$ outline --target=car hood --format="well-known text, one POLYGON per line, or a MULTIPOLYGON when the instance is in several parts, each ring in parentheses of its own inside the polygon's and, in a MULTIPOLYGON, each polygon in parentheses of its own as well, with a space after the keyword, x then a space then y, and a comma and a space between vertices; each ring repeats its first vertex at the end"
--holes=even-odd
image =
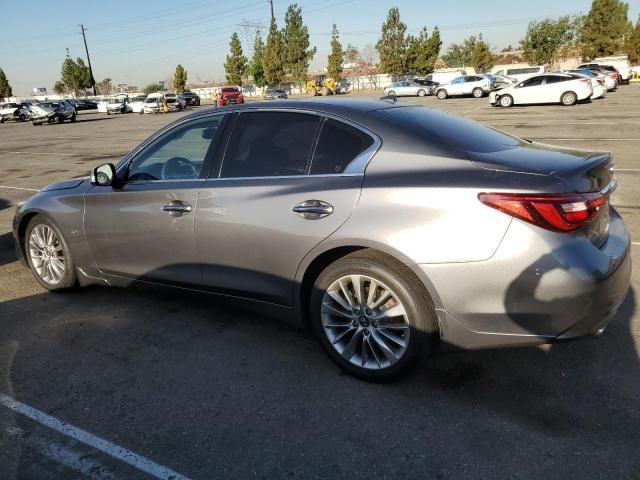
POLYGON ((42 192, 48 191, 52 191, 70 189, 76 188, 89 178, 87 177, 82 177, 80 178, 76 178, 50 184, 41 189, 42 192))

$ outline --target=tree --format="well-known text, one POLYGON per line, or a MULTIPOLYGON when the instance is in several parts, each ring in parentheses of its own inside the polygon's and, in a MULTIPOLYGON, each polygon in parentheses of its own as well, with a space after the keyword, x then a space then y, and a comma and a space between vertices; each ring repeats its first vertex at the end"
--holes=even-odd
POLYGON ((284 65, 284 48, 282 34, 278 29, 275 18, 272 18, 269 32, 265 48, 263 64, 265 78, 268 84, 273 85, 280 85, 285 76, 284 65))
POLYGON ((67 88, 65 84, 61 80, 57 80, 54 85, 53 90, 56 94, 61 95, 65 94, 67 92, 67 88))
POLYGON ((448 48, 446 52, 442 57, 443 61, 451 68, 459 68, 471 65, 472 61, 473 50, 475 49, 476 40, 476 36, 471 36, 461 44, 451 44, 448 48))
POLYGON ((13 95, 12 88, 9 83, 7 78, 3 70, 0 67, 0 98, 5 98, 12 97, 13 95))
POLYGON ((263 88, 266 84, 263 63, 265 46, 259 30, 258 29, 254 43, 254 51, 252 60, 249 66, 249 75, 251 76, 256 87, 263 88))
POLYGON ((143 90, 144 94, 148 95, 152 93, 160 92, 160 91, 164 90, 164 85, 160 83, 156 82, 157 83, 152 83, 147 85, 143 90))
POLYGON ((187 81, 188 76, 187 72, 181 64, 178 64, 175 71, 173 81, 173 87, 177 93, 184 93, 187 81))
POLYGON ((235 31, 232 35, 230 43, 230 55, 226 56, 226 61, 224 65, 226 78, 227 82, 233 85, 241 85, 243 79, 247 72, 247 59, 243 54, 242 48, 238 34, 235 31))
POLYGON ((376 45, 380 60, 380 68, 383 72, 391 74, 395 76, 404 73, 405 69, 404 60, 406 25, 400 19, 399 9, 396 7, 389 9, 387 19, 382 25, 380 38, 376 45))
POLYGON ((501 53, 511 52, 514 51, 513 47, 510 43, 509 45, 501 50, 501 53))
POLYGON ((113 91, 113 86, 111 78, 106 78, 101 81, 96 83, 96 88, 97 92, 101 95, 110 95, 113 91))
POLYGON ((343 58, 345 63, 353 65, 360 61, 361 57, 360 58, 360 53, 357 48, 353 45, 349 43, 344 50, 343 58))
POLYGON ((629 60, 632 64, 636 64, 640 63, 640 15, 635 26, 632 30, 627 39, 625 45, 625 50, 629 57, 629 60))
POLYGON ((77 97, 79 92, 93 87, 93 79, 88 67, 80 57, 75 61, 69 56, 67 56, 63 63, 61 71, 61 82, 66 86, 66 90, 72 92, 77 97))
POLYGON ((437 61, 442 43, 440 38, 439 29, 435 28, 431 36, 429 36, 426 27, 421 30, 420 34, 416 37, 409 35, 406 40, 405 58, 404 63, 407 70, 414 73, 425 74, 431 73, 434 69, 435 62, 437 61))
POLYGON ((481 72, 485 72, 489 70, 493 65, 493 55, 488 44, 484 41, 482 35, 480 34, 476 42, 472 51, 471 63, 475 70, 479 70, 481 72))
POLYGON ((309 35, 307 27, 302 20, 301 9, 296 3, 288 7, 285 17, 285 25, 282 32, 282 36, 284 59, 284 69, 286 77, 298 85, 304 85, 306 82, 309 65, 316 52, 316 48, 310 48, 309 43, 309 35))
POLYGON ((552 19, 547 19, 531 22, 528 27, 526 35, 520 42, 521 48, 523 52, 523 56, 528 63, 532 65, 539 65, 552 66, 568 54, 575 42, 578 26, 581 19, 564 16, 556 20, 552 19))
POLYGON ((628 4, 618 0, 593 0, 589 13, 583 20, 581 39, 584 58, 588 59, 615 54, 623 49, 624 41, 631 28, 631 24, 628 19, 628 4))
POLYGON ((331 52, 328 56, 328 61, 327 72, 330 78, 334 79, 335 83, 339 81, 343 71, 344 53, 339 38, 339 33, 336 25, 333 23, 332 29, 331 52))

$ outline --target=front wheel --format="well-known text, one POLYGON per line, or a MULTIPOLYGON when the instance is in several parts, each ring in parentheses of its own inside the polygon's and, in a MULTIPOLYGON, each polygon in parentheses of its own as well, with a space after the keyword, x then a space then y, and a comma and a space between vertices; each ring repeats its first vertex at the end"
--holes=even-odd
POLYGON ((61 114, 60 113, 57 117, 57 123, 62 124, 64 121, 65 120, 63 115, 61 114))
POLYGON ((76 122, 76 113, 73 113, 70 120, 72 121, 70 122, 76 122))
POLYGON ((509 95, 504 95, 499 98, 499 104, 501 107, 508 108, 512 106, 514 102, 513 99, 514 98, 509 95))
POLYGON ((576 104, 577 102, 577 95, 573 92, 565 92, 561 97, 561 104, 564 106, 572 106, 576 104))
POLYGON ((313 328, 323 347, 333 361, 347 372, 363 380, 382 382, 392 380, 408 372, 421 355, 434 352, 437 344, 437 322, 434 308, 426 291, 420 285, 419 281, 408 268, 389 259, 385 256, 370 250, 361 250, 340 259, 327 267, 317 278, 310 296, 311 319, 313 328))
POLYGON ((438 90, 436 95, 438 99, 443 100, 447 98, 448 96, 447 91, 443 89, 439 90, 438 90))
POLYGON ((472 94, 474 98, 482 98, 484 94, 483 90, 480 88, 475 88, 474 90, 473 88, 472 94))
POLYGON ((25 250, 29 266, 40 285, 51 291, 67 289, 76 285, 77 278, 74 265, 67 244, 58 228, 49 220, 41 215, 36 215, 29 223, 25 233, 25 250))
POLYGON ((426 91, 422 89, 418 91, 417 94, 419 97, 423 97, 426 96, 426 91))

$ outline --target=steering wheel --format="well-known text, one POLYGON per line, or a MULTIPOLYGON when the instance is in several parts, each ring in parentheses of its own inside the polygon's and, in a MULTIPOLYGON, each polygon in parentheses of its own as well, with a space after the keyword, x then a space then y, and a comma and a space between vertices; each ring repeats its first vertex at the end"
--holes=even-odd
POLYGON ((166 161, 162 166, 161 177, 162 180, 174 180, 197 179, 199 174, 194 165, 187 159, 180 157, 173 157, 166 161))

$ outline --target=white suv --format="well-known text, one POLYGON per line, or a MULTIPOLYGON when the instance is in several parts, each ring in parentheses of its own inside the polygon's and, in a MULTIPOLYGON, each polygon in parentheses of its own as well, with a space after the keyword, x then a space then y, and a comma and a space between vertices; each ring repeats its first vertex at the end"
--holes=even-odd
POLYGON ((476 98, 481 98, 490 92, 492 88, 490 79, 484 76, 478 75, 471 75, 469 76, 462 76, 457 78, 446 84, 438 86, 435 92, 438 99, 442 100, 452 96, 471 95, 476 98))

